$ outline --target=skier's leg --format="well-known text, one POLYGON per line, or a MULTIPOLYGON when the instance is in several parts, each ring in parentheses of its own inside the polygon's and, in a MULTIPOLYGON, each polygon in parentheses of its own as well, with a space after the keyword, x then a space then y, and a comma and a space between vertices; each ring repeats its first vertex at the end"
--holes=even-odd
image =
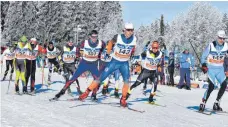
MULTIPOLYGON (((25 74, 25 77, 26 81, 25 79, 26 83, 24 87, 23 86, 23 91, 26 92, 27 92, 27 86, 29 81, 29 77, 30 77, 32 69, 31 71, 32 63, 32 61, 30 60, 26 60, 26 64, 27 62, 26 66, 26 70, 27 70, 25 74)), ((30 79, 30 81, 31 81, 31 80, 30 79)))
POLYGON ((20 76, 22 81, 23 91, 23 92, 27 92, 26 83, 26 77, 25 79, 26 75, 26 61, 25 59, 21 65, 20 63, 21 75, 20 76), (24 88, 25 88, 25 89, 24 90, 24 88))
POLYGON ((90 65, 86 64, 86 62, 81 61, 79 64, 78 68, 74 73, 70 80, 67 81, 65 85, 59 93, 55 95, 55 98, 59 98, 61 95, 65 94, 65 92, 70 86, 80 75, 86 71, 87 71, 87 67, 90 65))
POLYGON ((11 71, 11 75, 10 79, 12 79, 12 75, 14 71, 14 69, 13 60, 10 60, 11 71))
POLYGON ((220 89, 219 89, 217 97, 213 107, 213 110, 217 110, 222 111, 222 108, 220 106, 220 102, 223 95, 226 89, 227 85, 227 80, 225 79, 227 79, 224 72, 224 68, 221 68, 217 74, 216 77, 217 81, 221 84, 220 89))
POLYGON ((9 60, 6 60, 6 70, 4 74, 4 76, 2 80, 6 80, 5 79, 7 75, 9 70, 10 62, 9 60))
POLYGON ((178 84, 178 88, 182 88, 183 86, 184 81, 185 77, 185 72, 183 68, 180 68, 180 79, 178 84))
POLYGON ((30 85, 30 89, 32 93, 35 89, 35 80, 36 66, 36 60, 32 60, 32 64, 31 67, 32 65, 31 70, 32 68, 31 73, 31 79, 30 82, 31 80, 30 85))
POLYGON ((94 80, 89 86, 85 92, 81 95, 79 97, 80 100, 84 100, 86 97, 87 99, 87 97, 90 92, 91 91, 96 88, 98 88, 98 85, 100 85, 100 82, 104 81, 111 73, 118 69, 119 65, 118 67, 117 64, 115 61, 111 61, 105 68, 103 72, 101 74, 98 80, 94 80))

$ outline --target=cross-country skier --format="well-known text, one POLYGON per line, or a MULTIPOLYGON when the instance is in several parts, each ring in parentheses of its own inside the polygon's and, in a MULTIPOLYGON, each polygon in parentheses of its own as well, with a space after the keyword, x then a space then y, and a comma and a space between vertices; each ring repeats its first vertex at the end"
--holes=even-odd
POLYGON ((16 94, 20 94, 19 91, 19 78, 21 78, 22 82, 23 89, 23 93, 27 93, 26 86, 25 88, 26 82, 25 76, 26 74, 26 64, 27 52, 27 48, 25 48, 25 46, 27 42, 28 41, 26 36, 22 36, 19 41, 15 50, 15 57, 14 61, 15 67, 16 76, 15 83, 15 88, 16 94))
POLYGON ((54 65, 57 69, 59 74, 61 74, 61 70, 59 62, 58 63, 57 58, 60 54, 60 52, 56 47, 55 48, 53 43, 54 42, 50 41, 47 48, 47 53, 46 55, 48 59, 48 65, 49 69, 48 78, 48 83, 50 86, 51 82, 51 74, 53 70, 54 72, 54 67, 52 65, 53 63, 54 65))
POLYGON ((123 78, 124 84, 122 90, 122 96, 120 100, 120 105, 124 107, 128 106, 127 105, 126 98, 127 98, 127 94, 129 87, 129 79, 130 77, 129 64, 128 62, 134 52, 134 51, 136 44, 136 38, 133 34, 134 28, 132 23, 126 23, 125 26, 124 30, 124 34, 116 35, 113 38, 113 39, 108 42, 107 47, 107 55, 111 53, 111 50, 113 50, 112 56, 112 60, 111 61, 107 66, 99 78, 99 79, 93 81, 91 84, 83 94, 79 96, 79 100, 83 100, 88 97, 88 96, 90 92, 91 91, 99 87, 100 82, 104 81, 110 74, 117 70, 119 70, 123 78))
POLYGON ((1 65, 3 62, 3 60, 6 60, 6 70, 4 74, 4 76, 2 80, 3 81, 4 81, 8 73, 10 65, 11 67, 11 72, 9 80, 13 79, 12 78, 12 75, 14 71, 13 60, 15 57, 15 50, 14 52, 15 48, 12 44, 13 43, 7 43, 7 47, 9 47, 5 50, 4 51, 2 55, 3 57, 1 59, 1 65))
POLYGON ((37 45, 37 41, 36 38, 31 38, 29 43, 26 44, 25 48, 27 48, 27 52, 26 67, 26 84, 24 90, 25 88, 25 94, 27 91, 27 87, 29 80, 29 76, 30 78, 30 94, 35 94, 35 81, 36 65, 36 59, 39 54, 41 54, 42 50, 42 48, 41 47, 37 45))
MULTIPOLYGON (((63 48, 63 50, 61 54, 61 60, 63 63, 63 70, 64 74, 63 75, 67 83, 69 81, 70 75, 73 75, 76 69, 75 65, 76 63, 76 50, 77 50, 75 46, 73 44, 73 38, 69 37, 67 43, 63 48)), ((79 83, 78 79, 76 79, 77 87, 77 91, 80 95, 82 93, 80 89, 79 83)), ((68 94, 72 94, 71 91, 70 86, 68 89, 68 94)))
POLYGON ((162 53, 163 52, 159 51, 159 43, 157 41, 153 41, 151 47, 149 49, 142 53, 142 56, 146 58, 145 59, 143 63, 142 62, 143 69, 142 71, 137 78, 136 82, 130 87, 130 91, 128 92, 129 96, 131 94, 131 90, 136 87, 140 85, 144 80, 149 78, 153 83, 154 85, 154 89, 151 89, 151 91, 148 102, 151 103, 153 102, 153 97, 155 96, 157 88, 157 72, 158 66, 161 66, 162 53))
POLYGON ((226 74, 227 70, 224 70, 223 63, 224 65, 224 59, 228 49, 228 47, 227 43, 224 42, 225 38, 226 38, 225 31, 221 30, 217 32, 218 39, 217 40, 210 43, 209 44, 204 51, 201 58, 202 70, 203 72, 208 74, 208 80, 209 84, 208 88, 204 94, 202 101, 199 108, 199 111, 204 111, 205 107, 205 105, 208 99, 216 84, 216 79, 221 85, 221 86, 218 92, 218 94, 213 106, 213 110, 220 111, 222 111, 220 104, 221 99, 225 91, 227 85, 225 72, 226 74))
MULTIPOLYGON (((60 96, 64 94, 66 90, 80 75, 87 71, 90 71, 92 75, 95 80, 99 77, 100 74, 98 62, 100 57, 101 52, 103 51, 105 47, 105 43, 103 41, 99 40, 98 39, 98 33, 96 30, 92 30, 89 37, 89 40, 86 40, 82 42, 79 46, 77 50, 77 56, 75 57, 79 58, 80 50, 81 49, 83 49, 83 55, 81 60, 78 66, 78 68, 74 73, 71 79, 69 80, 58 94, 57 93, 53 99, 53 100, 57 100, 60 96)), ((96 95, 95 94, 94 99, 96 99, 96 95)), ((97 91, 93 92, 96 93, 96 92, 97 91)))

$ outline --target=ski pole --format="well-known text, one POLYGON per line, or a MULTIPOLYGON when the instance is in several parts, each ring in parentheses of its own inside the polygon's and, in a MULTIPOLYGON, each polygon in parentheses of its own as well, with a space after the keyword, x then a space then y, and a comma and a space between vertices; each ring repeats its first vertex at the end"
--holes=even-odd
POLYGON ((10 75, 9 83, 8 84, 8 88, 6 94, 8 94, 10 85, 10 81, 12 80, 12 72, 10 75))
POLYGON ((199 60, 199 65, 201 62, 193 46, 191 42, 191 39, 189 39, 189 41, 191 45, 191 46, 193 49, 196 55, 198 60, 199 60))

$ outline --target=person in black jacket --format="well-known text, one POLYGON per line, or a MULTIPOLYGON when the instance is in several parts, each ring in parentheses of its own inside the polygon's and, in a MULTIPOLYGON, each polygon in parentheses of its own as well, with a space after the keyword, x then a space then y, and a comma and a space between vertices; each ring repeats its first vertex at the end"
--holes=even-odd
POLYGON ((171 52, 169 54, 168 68, 169 76, 170 76, 170 80, 169 84, 170 86, 174 86, 174 67, 175 69, 174 62, 174 54, 175 53, 171 52))

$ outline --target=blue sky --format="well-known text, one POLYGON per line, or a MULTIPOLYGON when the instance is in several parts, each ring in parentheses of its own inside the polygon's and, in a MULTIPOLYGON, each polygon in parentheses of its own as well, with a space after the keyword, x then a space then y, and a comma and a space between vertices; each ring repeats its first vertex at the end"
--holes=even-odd
MULTIPOLYGON (((123 12, 123 16, 124 22, 132 22, 135 26, 135 28, 137 28, 141 25, 148 25, 152 23, 155 20, 160 18, 161 14, 163 14, 165 22, 171 22, 178 14, 182 12, 186 12, 190 6, 194 3, 193 1, 189 2, 185 1, 181 2, 181 1, 172 2, 168 2, 146 1, 121 1, 120 3, 122 7, 123 12)), ((218 8, 221 12, 226 13, 224 12, 228 13, 228 1, 218 2, 212 1, 214 2, 208 2, 213 6, 218 8)))

